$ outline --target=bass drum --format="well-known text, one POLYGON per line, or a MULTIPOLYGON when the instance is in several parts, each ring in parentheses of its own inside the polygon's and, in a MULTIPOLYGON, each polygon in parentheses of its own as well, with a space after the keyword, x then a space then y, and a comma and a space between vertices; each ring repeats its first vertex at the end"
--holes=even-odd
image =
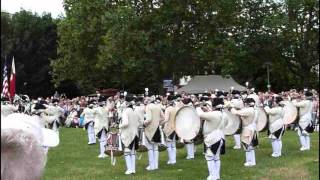
POLYGON ((258 107, 257 106, 256 111, 258 111, 257 124, 257 126, 256 127, 258 132, 263 131, 267 125, 267 115, 265 111, 262 107, 258 107))
POLYGON ((231 113, 230 111, 226 110, 225 112, 224 110, 224 114, 223 118, 224 118, 226 123, 223 129, 224 134, 227 135, 231 135, 235 134, 240 127, 241 121, 240 117, 236 115, 231 113))
POLYGON ((284 119, 284 124, 287 125, 293 123, 296 119, 298 115, 298 110, 293 104, 291 101, 283 101, 282 103, 284 106, 283 110, 284 112, 283 121, 284 119))
POLYGON ((108 133, 107 134, 107 142, 105 148, 105 153, 109 155, 110 156, 119 156, 123 155, 123 150, 121 141, 120 134, 116 132, 110 132, 108 133))
POLYGON ((196 111, 193 107, 187 106, 182 106, 177 112, 175 118, 175 131, 178 136, 179 137, 184 140, 189 141, 193 140, 198 134, 200 129, 200 118, 196 111))

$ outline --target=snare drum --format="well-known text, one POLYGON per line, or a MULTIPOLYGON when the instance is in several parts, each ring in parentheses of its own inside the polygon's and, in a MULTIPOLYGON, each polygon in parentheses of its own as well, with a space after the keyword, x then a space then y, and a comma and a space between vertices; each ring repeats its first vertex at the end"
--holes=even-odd
POLYGON ((139 146, 137 150, 137 152, 144 152, 148 151, 147 147, 146 146, 146 138, 144 132, 144 128, 142 127, 138 129, 139 137, 139 146))
POLYGON ((123 155, 123 150, 120 135, 120 133, 116 132, 111 132, 107 133, 107 142, 105 146, 105 153, 111 156, 119 156, 123 155))

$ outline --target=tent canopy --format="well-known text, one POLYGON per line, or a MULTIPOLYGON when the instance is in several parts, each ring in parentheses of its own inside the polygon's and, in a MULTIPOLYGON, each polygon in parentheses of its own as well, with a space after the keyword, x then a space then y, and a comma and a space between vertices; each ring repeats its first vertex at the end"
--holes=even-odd
POLYGON ((200 76, 202 75, 198 75, 193 77, 191 81, 186 85, 176 90, 177 93, 185 92, 191 94, 206 93, 204 92, 214 91, 215 89, 227 91, 232 87, 236 90, 243 91, 247 88, 243 86, 242 86, 235 81, 232 77, 225 77, 225 78, 220 75, 206 75, 200 76))

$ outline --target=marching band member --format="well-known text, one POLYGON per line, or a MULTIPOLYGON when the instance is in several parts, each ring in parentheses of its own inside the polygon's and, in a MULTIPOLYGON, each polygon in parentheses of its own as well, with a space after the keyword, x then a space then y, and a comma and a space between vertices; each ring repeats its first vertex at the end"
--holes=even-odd
POLYGON ((123 111, 122 114, 122 119, 119 125, 121 140, 124 145, 124 155, 127 169, 125 173, 126 175, 130 174, 134 174, 136 172, 135 163, 136 156, 135 155, 136 149, 138 149, 139 138, 138 137, 138 128, 140 125, 139 117, 137 113, 133 111, 133 105, 134 103, 130 97, 126 97, 126 106, 123 111))
POLYGON ((145 105, 143 103, 143 97, 139 97, 137 98, 136 99, 136 107, 135 105, 134 111, 138 114, 139 118, 139 119, 141 126, 141 128, 144 120, 145 114, 145 105))
POLYGON ((272 150, 273 152, 271 156, 274 157, 279 157, 281 156, 282 144, 281 138, 284 133, 285 130, 283 116, 284 113, 283 108, 280 104, 283 100, 282 97, 278 96, 275 96, 275 101, 272 102, 273 106, 273 107, 266 106, 264 109, 269 116, 269 131, 270 133, 269 137, 271 140, 272 150))
POLYGON ((319 118, 319 99, 317 93, 316 95, 316 91, 314 94, 313 103, 312 118, 315 125, 315 131, 319 131, 319 126, 318 122, 319 118))
POLYGON ((310 150, 310 138, 309 133, 313 132, 312 119, 312 93, 308 91, 307 90, 304 94, 304 99, 301 101, 300 102, 294 101, 293 102, 296 107, 300 108, 300 112, 299 114, 300 118, 298 124, 298 133, 301 145, 300 151, 310 150))
MULTIPOLYGON (((238 109, 242 109, 244 106, 243 102, 241 98, 240 91, 234 90, 232 92, 232 98, 230 103, 231 103, 234 108, 238 109)), ((239 127, 239 130, 233 135, 235 143, 235 147, 234 145, 233 149, 241 149, 241 143, 240 136, 241 130, 239 127)))
POLYGON ((164 117, 163 111, 161 109, 157 104, 155 104, 154 100, 148 99, 149 103, 146 107, 146 120, 144 121, 145 129, 145 136, 146 134, 148 152, 149 164, 147 168, 145 169, 150 170, 154 170, 158 169, 158 162, 159 158, 158 143, 161 143, 161 138, 159 126, 164 117))
POLYGON ((94 105, 91 103, 90 102, 89 106, 84 109, 80 116, 82 116, 84 117, 85 127, 87 131, 88 135, 88 145, 91 145, 96 143, 96 141, 94 129, 95 114, 95 110, 93 109, 94 105))
POLYGON ((240 116, 242 121, 242 127, 241 140, 243 144, 244 148, 246 152, 246 162, 243 164, 247 167, 254 166, 256 165, 254 147, 259 144, 258 143, 257 141, 256 126, 255 118, 256 114, 255 109, 254 110, 255 103, 254 99, 250 98, 246 98, 244 104, 245 102, 245 106, 244 108, 240 110, 235 110, 237 109, 233 108, 231 110, 232 113, 240 116))
POLYGON ((19 110, 17 109, 20 107, 16 106, 13 106, 15 105, 11 104, 8 98, 2 98, 1 101, 1 114, 4 118, 5 117, 19 110))
POLYGON ((100 145, 100 153, 98 156, 98 158, 104 158, 108 156, 105 154, 106 136, 109 126, 108 128, 109 122, 108 115, 109 113, 107 108, 105 107, 103 102, 99 102, 99 106, 94 109, 95 111, 95 117, 94 128, 95 136, 99 139, 100 145))
POLYGON ((181 95, 176 95, 175 98, 175 106, 178 108, 180 108, 184 106, 184 105, 181 99, 181 95))
POLYGON ((49 105, 47 109, 46 110, 47 115, 48 113, 49 119, 49 127, 51 127, 51 129, 59 134, 59 127, 61 123, 60 121, 60 117, 64 114, 64 109, 59 106, 58 105, 59 100, 57 99, 53 99, 52 101, 53 105, 49 105))
POLYGON ((176 162, 176 134, 174 130, 175 127, 174 122, 175 115, 177 111, 177 109, 178 108, 174 107, 173 97, 172 96, 168 96, 169 105, 165 110, 165 115, 164 126, 163 130, 166 137, 166 143, 167 147, 168 155, 169 160, 168 160, 167 164, 175 164, 176 162))
POLYGON ((207 180, 213 180, 220 179, 220 166, 221 168, 220 154, 225 154, 225 138, 222 129, 225 123, 223 119, 223 115, 222 110, 221 112, 224 103, 222 98, 213 98, 213 111, 205 112, 202 111, 201 107, 197 107, 196 109, 201 119, 205 120, 203 128, 204 142, 204 151, 209 173, 207 180))

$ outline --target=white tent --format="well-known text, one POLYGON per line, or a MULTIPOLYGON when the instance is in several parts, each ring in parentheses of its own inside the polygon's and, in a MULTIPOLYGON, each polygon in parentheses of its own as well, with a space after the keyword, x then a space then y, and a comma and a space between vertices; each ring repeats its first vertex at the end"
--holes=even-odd
POLYGON ((184 92, 192 94, 202 93, 206 92, 213 91, 216 89, 220 90, 229 91, 232 86, 235 90, 243 91, 247 88, 239 84, 231 77, 223 77, 219 75, 206 75, 200 76, 202 75, 198 75, 191 78, 193 79, 188 82, 188 84, 176 90, 179 93, 184 92))

